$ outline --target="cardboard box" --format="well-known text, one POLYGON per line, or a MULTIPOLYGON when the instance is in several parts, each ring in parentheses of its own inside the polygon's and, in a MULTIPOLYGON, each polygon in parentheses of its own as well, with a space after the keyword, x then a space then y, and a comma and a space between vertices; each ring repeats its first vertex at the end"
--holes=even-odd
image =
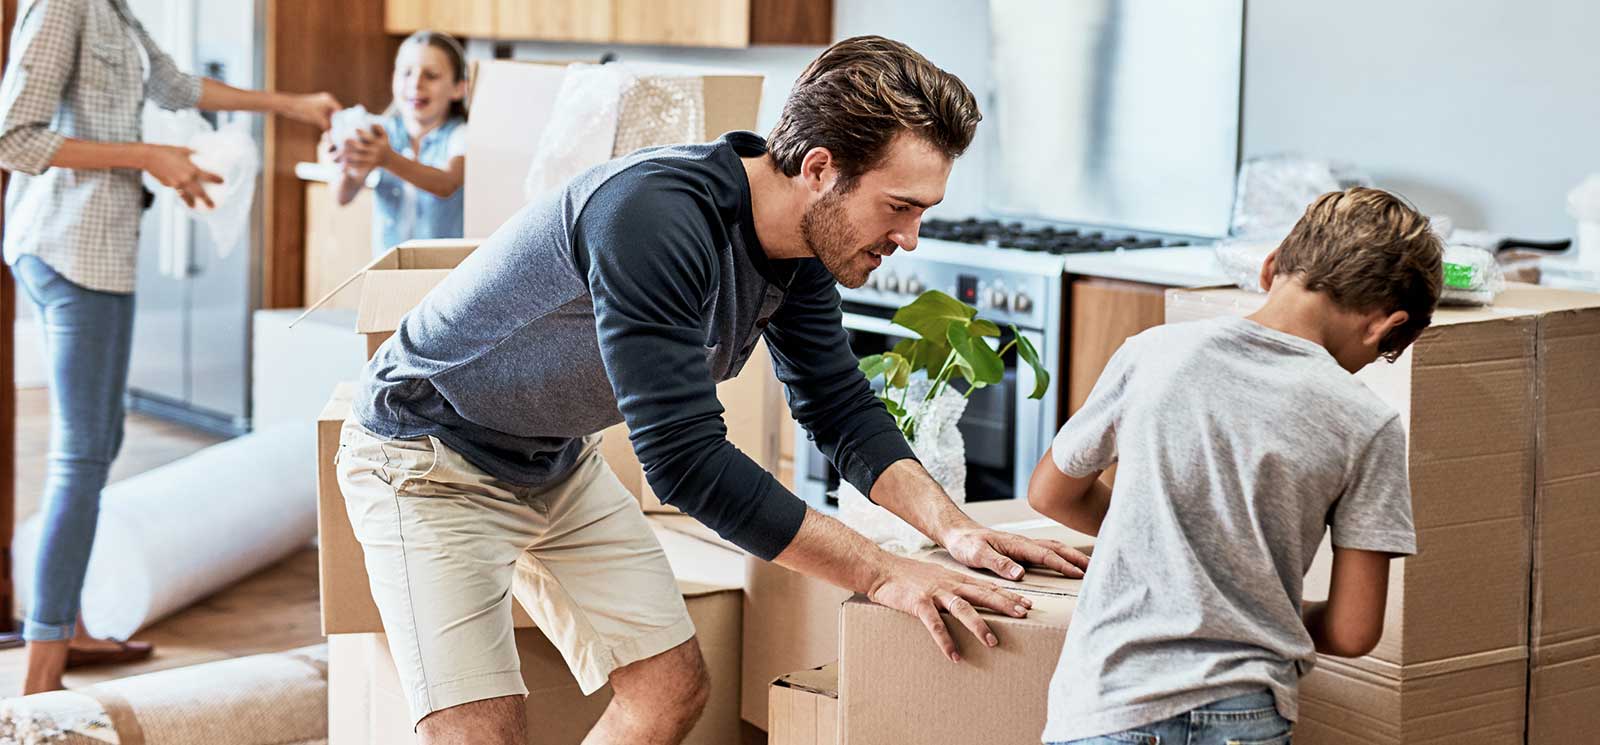
POLYGON ((306 310, 302 318, 331 302, 334 297, 358 291, 356 305, 356 330, 365 340, 366 356, 369 360, 380 345, 392 335, 405 315, 454 268, 478 247, 480 240, 448 239, 408 241, 392 248, 346 278, 306 310))
MULTIPOLYGON (((474 63, 472 95, 472 123, 467 140, 468 169, 465 184, 464 232, 469 236, 488 236, 524 205, 523 184, 543 131, 551 118, 566 70, 565 64, 493 60, 474 63)), ((704 141, 711 141, 731 130, 753 130, 756 125, 763 79, 761 75, 680 65, 654 64, 635 68, 663 74, 699 76, 702 80, 705 120, 704 141)))
MULTIPOLYGON (((722 745, 739 742, 740 724, 738 715, 740 606, 738 585, 726 583, 726 567, 737 563, 718 549, 677 543, 669 536, 665 539, 712 681, 712 693, 702 718, 684 742, 696 745, 722 745)), ((384 635, 373 633, 331 635, 329 642, 329 745, 388 745, 418 742, 410 727, 410 717, 384 635)), ((609 686, 585 698, 556 648, 536 628, 517 628, 516 639, 524 682, 531 693, 525 701, 530 745, 577 745, 604 711, 612 696, 609 686)))
POLYGON ((1546 649, 1543 659, 1536 660, 1530 672, 1529 681, 1527 745, 1558 745, 1592 741, 1600 731, 1600 644, 1591 640, 1579 645, 1571 645, 1563 649, 1546 649), (1573 655, 1565 659, 1561 658, 1562 653, 1573 655))
POLYGON ((769 712, 768 745, 838 745, 838 671, 836 665, 828 665, 817 669, 801 671, 785 675, 772 682, 769 688, 769 712))
MULTIPOLYGON (((1031 571, 1020 583, 964 569, 940 549, 919 556, 1010 588, 1034 600, 1028 617, 1020 619, 989 613, 983 615, 1001 643, 993 649, 982 645, 951 616, 943 615, 963 659, 959 664, 948 661, 916 618, 873 604, 858 594, 843 604, 840 625, 840 737, 844 745, 876 745, 905 742, 1037 743, 1045 723, 1048 684, 1057 664, 1082 581, 1031 571)), ((1033 537, 1051 538, 1089 551, 1093 539, 1040 517, 1019 500, 968 505, 967 512, 985 525, 1033 537)))
POLYGON ((1335 658, 1321 658, 1312 672, 1301 680, 1300 718, 1295 727, 1294 742, 1315 745, 1452 745, 1459 743, 1490 745, 1518 745, 1522 744, 1527 686, 1527 660, 1515 651, 1449 661, 1390 667, 1384 674, 1335 658))

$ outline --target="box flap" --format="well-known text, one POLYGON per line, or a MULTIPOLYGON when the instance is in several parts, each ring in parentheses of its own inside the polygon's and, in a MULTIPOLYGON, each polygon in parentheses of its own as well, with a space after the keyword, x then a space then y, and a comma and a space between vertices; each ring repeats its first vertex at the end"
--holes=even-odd
MULTIPOLYGON (((418 239, 405 242, 388 250, 348 277, 311 305, 289 324, 291 328, 344 291, 357 283, 370 273, 378 271, 426 269, 452 269, 474 251, 483 239, 467 239, 418 239)), ((389 292, 389 287, 370 288, 363 283, 360 307, 365 307, 370 294, 389 292)), ((358 332, 365 333, 360 331, 361 317, 358 311, 358 332)), ((394 327, 379 330, 388 332, 394 327)), ((420 294, 415 299, 420 300, 420 294)))
POLYGON ((839 677, 837 662, 816 669, 793 672, 780 677, 773 682, 772 686, 795 689, 831 698, 837 698, 839 677))
POLYGON ((430 291, 449 274, 450 269, 411 269, 407 270, 374 270, 366 273, 361 299, 358 307, 356 331, 363 334, 389 332, 395 331, 403 317, 430 291))
POLYGON ((744 585, 744 560, 742 555, 661 526, 653 521, 652 527, 686 596, 731 590, 741 590, 744 585))

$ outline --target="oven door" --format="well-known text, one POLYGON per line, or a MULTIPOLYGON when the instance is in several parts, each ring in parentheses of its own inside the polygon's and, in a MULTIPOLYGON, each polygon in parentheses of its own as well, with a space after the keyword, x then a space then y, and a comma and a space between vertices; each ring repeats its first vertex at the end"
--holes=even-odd
MULTIPOLYGON (((1025 368, 1019 372, 1027 387, 1020 386, 1016 355, 1010 354, 1002 383, 973 391, 958 426, 963 436, 967 460, 966 496, 969 501, 1025 497, 1026 482, 1034 464, 1018 462, 1018 453, 1031 452, 1037 444, 1038 402, 1024 398, 1032 385, 1032 371, 1025 368)), ((853 352, 859 357, 887 352, 906 337, 907 331, 890 323, 894 309, 849 302, 843 303, 843 323, 853 352)), ((836 506, 840 475, 814 445, 802 427, 796 434, 796 486, 801 497, 815 506, 836 506)), ((968 389, 964 381, 957 379, 951 386, 964 393, 968 389)), ((1037 346, 1043 339, 1025 330, 1024 335, 1037 346)), ((999 343, 1011 341, 1008 327, 999 343)), ((872 381, 875 388, 881 386, 881 380, 872 381)))

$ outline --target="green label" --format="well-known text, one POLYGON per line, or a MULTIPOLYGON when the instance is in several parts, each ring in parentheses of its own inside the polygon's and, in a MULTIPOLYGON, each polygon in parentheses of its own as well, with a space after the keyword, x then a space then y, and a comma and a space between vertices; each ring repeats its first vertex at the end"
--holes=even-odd
POLYGON ((1468 265, 1445 262, 1443 265, 1444 283, 1447 287, 1461 289, 1471 289, 1475 286, 1476 272, 1475 267, 1468 265))

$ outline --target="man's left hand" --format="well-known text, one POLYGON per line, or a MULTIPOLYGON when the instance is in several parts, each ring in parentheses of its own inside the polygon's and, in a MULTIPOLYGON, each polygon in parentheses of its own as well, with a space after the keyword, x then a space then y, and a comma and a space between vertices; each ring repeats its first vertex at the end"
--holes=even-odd
POLYGON ((1058 541, 1027 538, 1019 535, 974 526, 949 530, 941 542, 952 557, 969 567, 988 570, 1008 580, 1021 580, 1024 573, 1023 565, 1047 568, 1069 578, 1082 578, 1089 563, 1089 556, 1058 541))

